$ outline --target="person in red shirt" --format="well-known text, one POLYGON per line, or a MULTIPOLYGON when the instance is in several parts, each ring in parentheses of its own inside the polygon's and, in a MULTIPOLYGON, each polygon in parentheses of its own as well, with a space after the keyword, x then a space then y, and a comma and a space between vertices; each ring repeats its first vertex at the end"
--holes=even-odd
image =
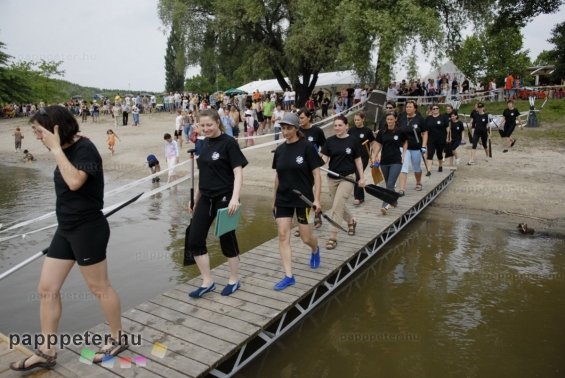
POLYGON ((509 100, 511 96, 511 93, 513 86, 514 79, 512 74, 511 73, 506 77, 505 82, 505 95, 507 100, 509 100))

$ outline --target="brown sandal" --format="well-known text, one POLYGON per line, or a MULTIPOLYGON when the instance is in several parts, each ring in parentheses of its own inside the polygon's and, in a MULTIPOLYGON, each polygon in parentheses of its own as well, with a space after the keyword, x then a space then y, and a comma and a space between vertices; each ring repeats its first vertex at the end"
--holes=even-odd
POLYGON ((111 344, 103 346, 97 351, 93 360, 93 363, 97 364, 105 361, 112 357, 116 357, 118 355, 122 352, 129 348, 129 346, 126 341, 126 343, 122 344, 117 340, 111 337, 109 340, 111 344), (96 355, 102 355, 99 360, 96 357, 96 355))
POLYGON ((355 235, 356 227, 357 223, 355 219, 352 219, 351 223, 348 224, 348 234, 349 236, 353 236, 355 235))
POLYGON ((322 225, 322 221, 321 216, 320 218, 317 214, 314 221, 314 229, 319 229, 322 225))
POLYGON ((336 248, 337 246, 337 240, 333 239, 328 239, 328 241, 326 243, 326 249, 328 250, 332 250, 336 248))
POLYGON ((10 369, 17 371, 27 371, 36 368, 43 368, 50 369, 56 365, 57 353, 53 356, 49 356, 38 349, 35 351, 35 355, 39 357, 44 359, 46 361, 39 361, 32 364, 26 367, 26 363, 32 356, 30 356, 22 360, 17 361, 10 364, 10 369))

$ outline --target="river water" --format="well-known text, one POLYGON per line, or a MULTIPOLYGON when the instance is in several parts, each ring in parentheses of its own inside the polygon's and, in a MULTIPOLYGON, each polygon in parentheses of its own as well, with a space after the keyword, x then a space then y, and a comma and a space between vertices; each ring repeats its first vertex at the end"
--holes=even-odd
MULTIPOLYGON (((565 377, 565 244, 561 236, 539 234, 525 237, 508 225, 432 207, 425 211, 383 249, 381 255, 284 337, 240 372, 239 377, 506 377, 565 377)), ((182 245, 188 215, 184 209, 188 196, 187 184, 121 210, 110 218, 112 233, 109 248, 110 278, 121 296, 123 309, 130 308, 198 275, 195 267, 182 268, 182 245)), ((31 219, 54 209, 54 197, 50 173, 15 167, 1 167, 0 172, 0 222, 3 230, 16 220, 31 219)), ((0 282, 0 333, 37 332, 39 323, 36 289, 41 262, 37 261, 0 282)), ((62 332, 82 331, 103 321, 101 312, 75 268, 63 288, 62 332)), ((268 199, 248 196, 242 199, 244 210, 238 235, 243 252, 276 236, 268 199)), ((29 231, 55 222, 52 218, 10 233, 0 233, 0 239, 13 234, 29 233, 0 243, 0 272, 47 246, 53 229, 34 234, 29 231)), ((153 188, 153 184, 147 183, 124 194, 106 199, 106 206, 153 188)), ((213 266, 224 262, 217 242, 212 236, 209 240, 213 266)))

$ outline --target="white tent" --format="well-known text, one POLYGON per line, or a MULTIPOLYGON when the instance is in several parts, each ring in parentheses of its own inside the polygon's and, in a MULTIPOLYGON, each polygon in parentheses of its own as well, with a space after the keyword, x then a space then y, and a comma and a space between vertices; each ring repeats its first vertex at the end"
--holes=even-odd
MULTIPOLYGON (((341 71, 321 73, 318 75, 318 79, 316 83, 315 90, 322 89, 328 89, 334 92, 339 89, 352 87, 360 81, 354 71, 350 70, 348 71, 341 71)), ((285 92, 276 79, 271 79, 267 80, 259 80, 251 82, 237 88, 248 93, 251 93, 257 90, 262 93, 267 92, 285 92)), ((285 78, 285 82, 289 82, 288 78, 285 78)))
POLYGON ((450 81, 456 78, 459 83, 461 83, 465 76, 455 64, 451 61, 448 61, 442 65, 437 69, 433 70, 424 76, 423 80, 427 81, 429 79, 437 80, 440 76, 445 74, 449 75, 450 81))

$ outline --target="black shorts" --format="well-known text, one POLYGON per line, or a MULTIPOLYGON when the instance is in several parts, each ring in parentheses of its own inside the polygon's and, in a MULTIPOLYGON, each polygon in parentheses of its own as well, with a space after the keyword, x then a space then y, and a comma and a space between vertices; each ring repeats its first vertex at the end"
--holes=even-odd
POLYGON ((505 125, 503 130, 499 130, 499 133, 501 137, 510 137, 512 134, 516 126, 517 125, 510 125, 512 126, 505 125))
POLYGON ((434 154, 437 154, 438 161, 443 159, 443 153, 445 149, 446 145, 444 142, 430 142, 432 143, 428 143, 427 150, 428 156, 427 154, 427 159, 429 160, 433 160, 434 154))
POLYGON ((307 225, 308 224, 312 224, 314 221, 314 216, 315 212, 310 208, 296 207, 298 208, 288 207, 276 207, 274 214, 275 218, 292 218, 296 212, 296 217, 299 224, 307 225))
POLYGON ((257 112, 257 119, 259 123, 260 123, 264 122, 265 118, 264 117, 263 112, 257 112))
POLYGON ((480 138, 481 142, 481 143, 486 150, 487 146, 488 134, 487 130, 481 130, 475 129, 472 140, 472 149, 476 149, 480 138))
POLYGON ((149 163, 148 162, 148 167, 151 168, 156 167, 154 166, 159 165, 159 161, 158 160, 154 160, 156 161, 153 161, 149 163))
POLYGON ((454 152, 461 144, 461 140, 452 140, 451 143, 451 148, 454 152))
POLYGON ((75 260, 79 266, 84 266, 93 265, 106 259, 106 251, 110 233, 110 229, 106 218, 102 216, 94 221, 82 224, 70 230, 64 230, 57 228, 47 252, 48 257, 66 260, 75 260))
POLYGON ((175 130, 174 132, 174 136, 177 137, 182 137, 182 130, 175 130))

